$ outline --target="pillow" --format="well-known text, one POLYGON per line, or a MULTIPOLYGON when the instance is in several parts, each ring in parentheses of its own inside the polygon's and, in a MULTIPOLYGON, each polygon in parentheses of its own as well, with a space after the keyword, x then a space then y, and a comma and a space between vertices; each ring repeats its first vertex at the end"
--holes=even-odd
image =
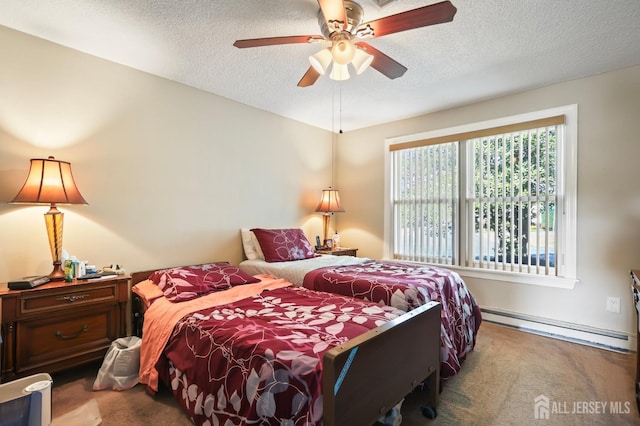
POLYGON ((132 287, 132 291, 138 295, 144 303, 144 307, 148 308, 154 300, 160 297, 164 296, 163 291, 154 283, 150 280, 146 280, 142 281, 132 287))
POLYGON ((172 302, 180 302, 190 300, 212 292, 225 290, 238 285, 259 282, 258 278, 252 276, 231 265, 227 261, 218 263, 188 266, 166 269, 153 272, 148 278, 159 287, 167 299, 172 302))
POLYGON ((253 231, 258 241, 266 262, 277 262, 298 260, 315 257, 317 256, 308 240, 301 229, 268 229, 254 228, 253 231))
POLYGON ((264 259, 264 254, 263 254, 258 241, 254 233, 250 230, 246 228, 241 229, 242 242, 245 254, 248 260, 260 259, 264 259))

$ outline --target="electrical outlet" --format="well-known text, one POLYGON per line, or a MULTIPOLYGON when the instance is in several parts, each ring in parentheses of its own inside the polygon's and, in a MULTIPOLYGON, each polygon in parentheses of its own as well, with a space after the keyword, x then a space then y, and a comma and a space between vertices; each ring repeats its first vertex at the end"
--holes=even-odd
POLYGON ((607 297, 607 311, 616 313, 620 313, 620 298, 618 297, 613 297, 609 296, 611 297, 607 297))

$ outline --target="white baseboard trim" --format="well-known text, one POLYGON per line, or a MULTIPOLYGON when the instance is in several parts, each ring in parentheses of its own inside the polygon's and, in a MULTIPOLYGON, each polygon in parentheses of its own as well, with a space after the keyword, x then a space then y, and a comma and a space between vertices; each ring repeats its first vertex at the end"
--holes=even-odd
POLYGON ((636 352, 636 334, 606 330, 560 321, 537 317, 489 308, 481 308, 483 321, 491 322, 512 327, 520 330, 576 343, 624 353, 636 352))

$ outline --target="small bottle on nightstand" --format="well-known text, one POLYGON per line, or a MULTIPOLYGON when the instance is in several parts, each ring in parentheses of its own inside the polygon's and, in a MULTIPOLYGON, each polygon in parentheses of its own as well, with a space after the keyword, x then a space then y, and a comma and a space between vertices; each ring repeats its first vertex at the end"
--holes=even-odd
POLYGON ((334 249, 340 247, 339 240, 339 235, 337 230, 335 230, 333 240, 333 245, 334 249))
POLYGON ((74 264, 72 260, 68 259, 64 261, 64 269, 65 273, 64 280, 66 282, 72 282, 74 277, 74 264))

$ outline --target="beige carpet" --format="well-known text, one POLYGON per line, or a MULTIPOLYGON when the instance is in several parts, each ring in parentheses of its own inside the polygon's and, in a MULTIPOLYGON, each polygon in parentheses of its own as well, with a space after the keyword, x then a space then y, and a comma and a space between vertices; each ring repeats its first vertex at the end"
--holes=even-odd
MULTIPOLYGON (((634 386, 636 354, 622 354, 526 333, 490 323, 482 323, 475 351, 468 356, 461 373, 445 383, 440 399, 437 418, 429 421, 419 413, 420 397, 418 392, 409 396, 403 405, 403 425, 521 425, 528 424, 561 425, 629 425, 640 424, 635 404, 634 386), (536 420, 534 398, 541 396, 548 398, 549 418, 545 420, 536 420), (612 404, 623 413, 611 413, 612 404), (595 408, 604 409, 602 414, 594 412, 595 408), (577 408, 586 413, 571 413, 577 408)), ((92 386, 99 364, 53 376, 53 415, 54 419, 94 399, 97 401, 103 425, 191 425, 166 389, 152 399, 140 385, 130 390, 119 392, 109 390, 94 392, 92 386)))

